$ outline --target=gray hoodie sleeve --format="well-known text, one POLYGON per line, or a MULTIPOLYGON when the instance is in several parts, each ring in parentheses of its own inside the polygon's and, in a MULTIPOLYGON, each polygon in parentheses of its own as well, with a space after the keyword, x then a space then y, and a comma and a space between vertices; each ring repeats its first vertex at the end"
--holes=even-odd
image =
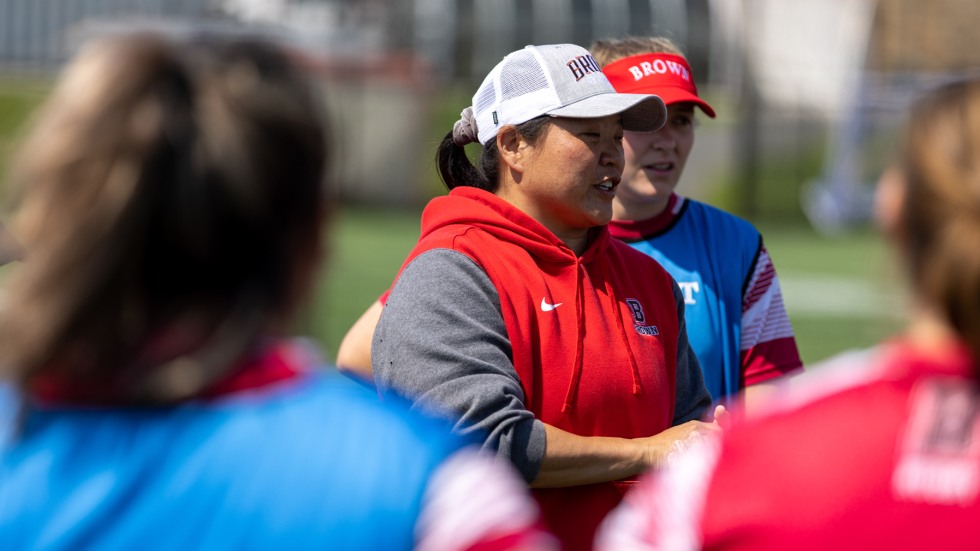
POLYGON ((707 414, 712 402, 710 394, 705 384, 699 362, 688 341, 684 311, 684 299, 683 294, 678 285, 672 278, 673 291, 678 313, 678 337, 676 375, 676 398, 673 425, 678 425, 688 421, 702 419, 707 414))
POLYGON ((435 249, 419 255, 403 271, 392 289, 373 337, 371 354, 375 381, 380 391, 394 390, 413 401, 416 407, 452 419, 458 432, 480 434, 484 439, 484 446, 509 459, 529 483, 536 478, 545 449, 545 427, 525 406, 525 396, 512 362, 510 342, 501 312, 498 293, 486 273, 467 256, 447 249, 435 249))

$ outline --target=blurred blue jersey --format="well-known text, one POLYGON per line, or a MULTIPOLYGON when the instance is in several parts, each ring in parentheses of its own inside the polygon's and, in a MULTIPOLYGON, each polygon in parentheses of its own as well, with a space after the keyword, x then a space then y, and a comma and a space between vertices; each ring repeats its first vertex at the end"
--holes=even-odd
POLYGON ((41 549, 410 549, 424 490, 434 468, 461 445, 441 424, 414 416, 394 404, 381 404, 376 394, 340 376, 320 371, 205 401, 195 401, 173 407, 137 410, 96 407, 28 406, 22 409, 17 396, 8 386, 0 389, 0 549, 41 549))

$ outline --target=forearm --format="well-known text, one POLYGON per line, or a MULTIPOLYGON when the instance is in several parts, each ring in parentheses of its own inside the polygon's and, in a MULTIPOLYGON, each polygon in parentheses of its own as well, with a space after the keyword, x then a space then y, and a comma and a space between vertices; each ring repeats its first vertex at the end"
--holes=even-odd
POLYGON ((383 309, 383 305, 379 301, 375 301, 359 318, 348 331, 344 337, 338 349, 336 363, 339 370, 369 381, 373 381, 373 372, 371 364, 371 341, 383 309))
POLYGON ((653 436, 633 439, 596 436, 580 436, 544 423, 546 438, 546 445, 539 472, 530 486, 538 488, 574 486, 618 480, 638 475, 650 469, 665 466, 674 454, 706 434, 720 429, 717 423, 691 421, 667 429, 653 436))
POLYGON ((648 462, 645 451, 637 440, 623 438, 592 436, 580 436, 544 423, 546 436, 546 448, 537 477, 532 483, 532 487, 564 487, 603 482, 625 478, 641 473, 647 468, 648 462))

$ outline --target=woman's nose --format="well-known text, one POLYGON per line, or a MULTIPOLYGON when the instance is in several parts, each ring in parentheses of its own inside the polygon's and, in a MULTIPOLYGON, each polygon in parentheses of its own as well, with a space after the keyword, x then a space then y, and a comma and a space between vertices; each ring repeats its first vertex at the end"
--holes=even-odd
POLYGON ((609 139, 605 148, 604 146, 600 159, 601 164, 616 166, 621 168, 625 166, 625 154, 621 142, 615 139, 609 139))
POLYGON ((676 140, 673 132, 666 124, 663 128, 651 133, 651 147, 655 149, 666 150, 674 148, 676 144, 676 140))

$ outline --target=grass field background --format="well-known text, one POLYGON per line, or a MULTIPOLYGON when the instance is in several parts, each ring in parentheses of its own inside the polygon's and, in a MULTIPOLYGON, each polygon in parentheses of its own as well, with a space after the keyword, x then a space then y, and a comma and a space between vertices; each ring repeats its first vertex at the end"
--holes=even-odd
MULTIPOLYGON (((780 224, 757 220, 776 265, 804 361, 810 364, 847 349, 868 346, 898 330, 905 308, 899 281, 883 243, 871 229, 834 237, 816 234, 794 211, 769 218, 781 220, 780 224)), ((306 307, 298 328, 320 341, 331 360, 346 329, 390 284, 402 260, 418 237, 420 209, 379 208, 368 205, 343 205, 336 210, 331 227, 327 266, 320 280, 315 298, 306 307)), ((44 83, 9 81, 0 82, 0 173, 7 174, 4 162, 15 146, 30 113, 44 97, 44 83)), ((762 196, 786 205, 796 201, 786 183, 816 169, 812 161, 808 167, 788 166, 784 163, 768 163, 760 180, 762 196)), ((720 181, 715 203, 731 208, 732 187, 720 181)), ((0 270, 0 280, 11 271, 9 267, 0 270)))
MULTIPOLYGON (((900 279, 891 267, 893 263, 884 244, 873 231, 868 230, 833 238, 819 235, 805 225, 762 225, 767 247, 775 262, 784 292, 787 307, 805 363, 811 364, 848 349, 866 347, 896 332, 900 327, 905 308, 900 279)), ((327 268, 321 280, 317 300, 310 305, 302 328, 321 341, 331 357, 348 327, 390 284, 404 257, 419 235, 419 210, 372 209, 363 206, 342 208, 334 218, 327 268)))

